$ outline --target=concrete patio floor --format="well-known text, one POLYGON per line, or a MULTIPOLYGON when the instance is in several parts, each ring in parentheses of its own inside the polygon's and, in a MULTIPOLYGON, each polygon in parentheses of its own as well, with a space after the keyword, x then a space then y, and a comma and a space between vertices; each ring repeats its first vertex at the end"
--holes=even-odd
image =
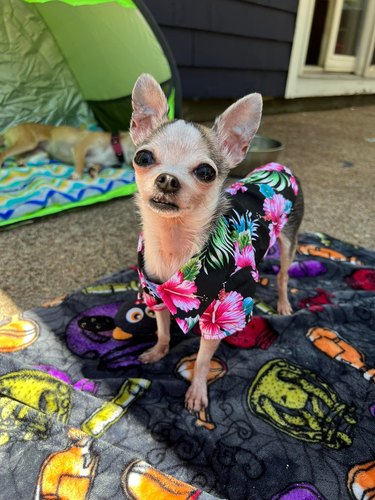
MULTIPOLYGON (((291 167, 299 177, 303 185, 306 200, 305 217, 300 231, 319 231, 349 242, 375 250, 375 228, 374 205, 375 182, 375 106, 360 107, 326 111, 304 112, 264 116, 259 133, 283 141, 286 147, 278 160, 291 167)), ((0 262, 1 270, 0 293, 0 319, 19 310, 29 309, 55 297, 66 294, 103 276, 127 267, 136 263, 136 249, 139 226, 133 200, 128 197, 76 211, 68 212, 0 233, 0 262)))

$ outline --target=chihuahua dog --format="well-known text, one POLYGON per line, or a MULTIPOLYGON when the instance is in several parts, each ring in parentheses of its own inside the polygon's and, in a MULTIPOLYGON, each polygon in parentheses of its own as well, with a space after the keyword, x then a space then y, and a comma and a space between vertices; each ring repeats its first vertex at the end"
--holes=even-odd
POLYGON ((226 189, 224 184, 229 173, 246 155, 249 145, 260 124, 262 105, 261 95, 255 93, 246 96, 229 107, 216 121, 212 129, 182 120, 167 121, 167 101, 158 83, 150 75, 144 74, 138 78, 132 93, 133 111, 130 128, 130 135, 136 147, 133 163, 138 189, 137 200, 143 228, 138 250, 138 267, 144 302, 156 312, 157 328, 157 344, 139 357, 142 363, 152 363, 161 359, 169 350, 171 313, 185 334, 195 325, 199 325, 201 336, 192 382, 186 394, 185 405, 189 411, 199 411, 208 405, 207 388, 207 377, 211 360, 222 338, 243 329, 251 319, 255 284, 259 280, 257 265, 275 241, 279 241, 281 253, 280 261, 278 310, 279 314, 290 314, 292 310, 287 295, 288 269, 294 257, 298 231, 303 213, 303 198, 299 183, 289 169, 273 162, 252 172, 249 176, 226 189))
POLYGON ((99 165, 115 165, 125 161, 130 164, 134 153, 134 148, 128 132, 121 132, 117 135, 99 131, 88 131, 66 126, 54 126, 30 123, 23 123, 9 129, 2 135, 3 142, 6 147, 0 154, 0 167, 9 156, 24 154, 39 149, 46 151, 52 158, 67 163, 74 163, 75 167, 74 178, 81 178, 86 164, 92 168, 91 172, 96 172, 99 165))

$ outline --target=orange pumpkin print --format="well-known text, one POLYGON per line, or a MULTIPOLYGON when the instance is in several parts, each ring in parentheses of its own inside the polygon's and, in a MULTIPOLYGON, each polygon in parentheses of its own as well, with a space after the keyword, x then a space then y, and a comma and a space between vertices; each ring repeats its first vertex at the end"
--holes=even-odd
POLYGON ((350 262, 354 264, 361 265, 360 260, 354 256, 348 257, 336 250, 329 248, 325 247, 321 247, 311 244, 302 244, 298 246, 298 251, 300 254, 313 256, 333 260, 350 262))
POLYGON ((368 369, 365 363, 365 359, 364 354, 343 339, 339 335, 336 331, 325 328, 315 327, 308 330, 306 335, 313 343, 315 347, 322 351, 325 354, 335 360, 347 364, 360 371, 366 380, 375 380, 375 369, 368 369))
POLYGON ((350 492, 353 498, 363 500, 368 500, 375 499, 375 461, 371 461, 356 465, 349 470, 348 475, 347 485, 350 492))
POLYGON ((162 473, 145 462, 138 460, 131 463, 125 471, 121 479, 121 483, 124 491, 127 498, 134 500, 154 500, 158 499, 169 500, 195 500, 199 498, 201 491, 194 487, 177 479, 172 476, 162 473))
POLYGON ((84 500, 87 498, 95 476, 98 464, 99 458, 91 449, 93 440, 90 436, 77 429, 70 429, 68 434, 72 443, 69 447, 48 456, 42 465, 39 477, 35 499, 45 499, 49 498, 57 499, 84 500))
POLYGON ((0 322, 0 352, 3 353, 16 352, 25 349, 35 342, 39 335, 39 325, 33 320, 24 318, 21 312, 20 313, 0 322))

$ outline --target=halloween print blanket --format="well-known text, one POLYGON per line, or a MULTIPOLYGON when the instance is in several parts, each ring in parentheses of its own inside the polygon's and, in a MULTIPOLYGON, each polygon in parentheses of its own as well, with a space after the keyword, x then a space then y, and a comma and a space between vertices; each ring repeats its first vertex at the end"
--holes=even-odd
POLYGON ((4 320, 0 325, 0 498, 9 499, 204 499, 325 500, 374 498, 375 488, 375 253, 342 242, 320 233, 301 235, 295 261, 290 269, 290 296, 294 314, 288 317, 276 315, 276 278, 278 270, 278 249, 274 246, 260 267, 260 282, 257 286, 253 319, 243 330, 224 339, 211 363, 208 379, 210 403, 207 410, 192 415, 184 409, 184 395, 192 376, 199 339, 199 331, 184 335, 175 323, 170 353, 156 365, 139 365, 138 356, 156 341, 154 313, 137 299, 139 285, 136 269, 128 269, 41 307, 4 320))

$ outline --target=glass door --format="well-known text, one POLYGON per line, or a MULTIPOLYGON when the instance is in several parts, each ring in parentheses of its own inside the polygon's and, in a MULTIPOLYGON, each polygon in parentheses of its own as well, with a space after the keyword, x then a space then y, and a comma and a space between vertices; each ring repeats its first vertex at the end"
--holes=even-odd
POLYGON ((324 69, 328 71, 355 72, 357 63, 356 59, 359 53, 361 38, 363 32, 363 28, 367 4, 367 0, 338 0, 331 2, 330 9, 331 23, 327 40, 327 48, 324 63, 324 69))
POLYGON ((365 69, 364 76, 367 77, 371 78, 375 78, 375 30, 374 28, 373 32, 370 45, 370 49, 368 52, 369 56, 368 57, 366 62, 365 60, 365 69))
POLYGON ((369 21, 369 15, 374 7, 375 0, 370 5, 369 0, 315 0, 309 41, 305 65, 309 67, 321 68, 320 71, 357 73, 359 66, 363 64, 364 52, 368 53, 369 39, 373 31, 373 22, 369 21))
POLYGON ((304 97, 322 95, 339 95, 359 93, 375 94, 375 0, 299 0, 295 31, 285 94, 286 98, 304 97))

